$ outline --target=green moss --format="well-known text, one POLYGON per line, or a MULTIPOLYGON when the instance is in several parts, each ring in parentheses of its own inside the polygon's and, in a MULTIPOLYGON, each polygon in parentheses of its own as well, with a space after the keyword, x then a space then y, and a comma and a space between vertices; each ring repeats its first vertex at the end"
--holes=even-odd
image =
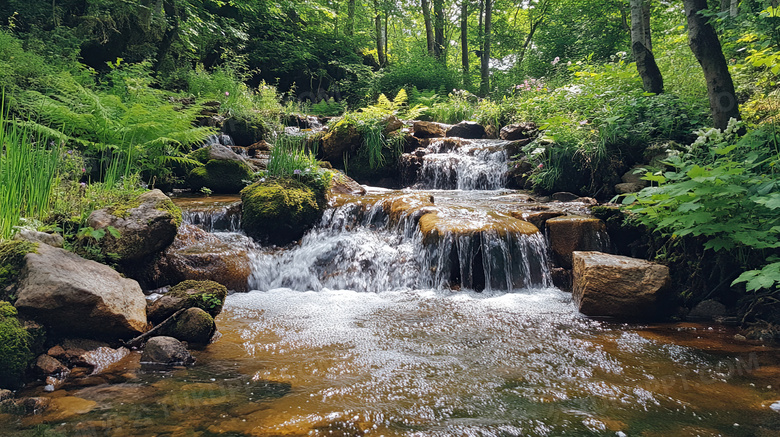
POLYGON ((169 198, 156 202, 155 209, 166 212, 172 215, 175 224, 177 228, 180 227, 183 222, 183 218, 181 209, 177 206, 169 198))
POLYGON ((188 157, 205 165, 210 159, 210 147, 202 147, 190 153, 188 157))
POLYGON ((252 179, 252 171, 247 164, 239 161, 219 160, 210 160, 205 166, 196 168, 191 171, 188 177, 188 181, 193 191, 197 191, 204 187, 208 188, 215 193, 223 193, 227 194, 238 193, 246 184, 244 181, 252 179))
POLYGON ((244 229, 249 235, 277 245, 284 245, 300 238, 306 230, 313 226, 320 218, 325 206, 324 193, 318 193, 308 186, 292 178, 284 178, 274 181, 254 184, 242 190, 242 222, 244 229))
POLYGON ((4 387, 15 388, 21 385, 21 380, 25 370, 33 357, 29 347, 29 335, 15 316, 15 309, 9 302, 0 302, 0 387, 4 387))
POLYGON ((167 295, 188 300, 185 307, 197 307, 209 313, 212 317, 216 317, 221 311, 228 292, 226 287, 216 282, 207 280, 206 281, 188 280, 180 283, 172 288, 167 295))
POLYGON ((26 241, 13 240, 0 242, 0 298, 8 298, 8 296, 2 296, 3 290, 16 281, 23 265, 24 257, 27 253, 32 253, 37 252, 38 244, 26 241))
POLYGON ((107 210, 110 214, 120 218, 128 218, 130 215, 130 210, 138 207, 142 204, 139 196, 134 199, 111 206, 107 210))

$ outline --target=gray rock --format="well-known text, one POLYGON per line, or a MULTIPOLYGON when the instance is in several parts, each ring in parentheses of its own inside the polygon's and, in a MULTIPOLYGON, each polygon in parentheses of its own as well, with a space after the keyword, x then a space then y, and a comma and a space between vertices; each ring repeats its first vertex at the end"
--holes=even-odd
POLYGON ((64 238, 58 234, 52 234, 30 230, 21 230, 14 236, 14 240, 23 240, 32 242, 43 243, 58 248, 62 248, 64 243, 64 238))
POLYGON ((243 162, 246 160, 244 158, 234 152, 233 150, 226 146, 219 144, 215 144, 210 146, 209 147, 209 160, 218 160, 235 161, 239 161, 243 162))
POLYGON ((444 125, 439 123, 423 121, 416 121, 413 126, 414 134, 417 138, 441 138, 446 136, 446 132, 449 127, 448 125, 444 125))
POLYGON ((37 359, 34 365, 34 369, 39 373, 45 375, 64 375, 70 372, 69 371, 68 368, 55 358, 46 354, 41 354, 37 359))
POLYGON ((175 338, 164 336, 151 338, 146 344, 141 359, 142 363, 150 364, 173 365, 189 365, 194 363, 195 359, 180 341, 175 338))
POLYGON ((641 185, 643 188, 649 185, 649 181, 642 179, 645 176, 646 172, 645 166, 638 165, 633 167, 627 172, 622 176, 623 183, 628 183, 641 185))
POLYGON ((147 325, 145 296, 137 282, 123 277, 108 266, 87 260, 64 250, 41 244, 37 252, 26 255, 18 286, 18 298, 16 306, 20 313, 38 321, 60 335, 111 339, 132 337, 144 331, 147 325))
POLYGON ((712 299, 708 299, 697 304, 690 312, 687 318, 691 320, 711 321, 726 314, 727 310, 725 305, 712 299))
POLYGON ((535 137, 537 133, 537 127, 535 123, 531 122, 526 122, 509 125, 504 127, 500 130, 500 138, 503 140, 513 141, 526 139, 535 137))
POLYGON ((564 202, 572 202, 578 200, 580 197, 575 194, 568 192, 557 192, 553 194, 552 194, 551 198, 555 201, 564 202))
POLYGON ((657 297, 670 285, 669 270, 666 266, 638 259, 596 252, 573 252, 573 297, 581 313, 589 316, 612 317, 631 320, 652 318, 655 314, 657 297))
POLYGON ((108 233, 101 239, 99 243, 104 253, 117 253, 122 261, 134 261, 158 253, 172 244, 176 236, 181 217, 173 213, 178 210, 169 198, 160 191, 156 189, 143 194, 126 205, 117 207, 111 207, 95 211, 88 217, 88 225, 95 229, 105 229, 110 226, 119 231, 120 237, 116 238, 108 233))
POLYGON ((485 137, 486 133, 485 128, 481 125, 475 122, 463 121, 447 129, 446 133, 446 137, 454 137, 466 139, 481 139, 485 137))
POLYGON ((14 395, 12 391, 4 389, 0 389, 0 402, 5 401, 9 399, 13 399, 14 395))
POLYGON ((640 191, 647 186, 643 184, 631 183, 621 183, 615 185, 615 189, 616 193, 620 194, 624 194, 635 193, 640 191))

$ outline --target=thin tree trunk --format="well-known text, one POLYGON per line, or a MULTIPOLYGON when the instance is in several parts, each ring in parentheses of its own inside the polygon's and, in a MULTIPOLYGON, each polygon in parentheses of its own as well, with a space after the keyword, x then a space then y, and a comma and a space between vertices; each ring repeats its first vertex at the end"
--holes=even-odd
POLYGON ((430 4, 429 0, 421 0, 421 6, 423 13, 424 21, 426 32, 427 49, 430 56, 434 56, 434 47, 435 41, 430 9, 430 4))
POLYGON ((632 51, 635 59, 638 72, 643 82, 643 87, 646 92, 658 94, 663 93, 663 80, 661 72, 656 63, 651 49, 649 19, 649 8, 647 0, 631 0, 631 29, 632 51))
POLYGON ((444 0, 433 0, 434 26, 434 55, 436 58, 441 60, 444 52, 444 27, 445 23, 444 16, 444 0))
POLYGON ((739 0, 731 0, 729 12, 731 17, 735 17, 738 15, 739 11, 739 0))
POLYGON ((722 48, 715 30, 706 17, 699 13, 707 9, 707 0, 684 0, 684 5, 688 26, 688 41, 691 49, 701 66, 706 80, 712 116, 715 128, 726 129, 730 118, 741 119, 733 83, 722 48))
POLYGON ((489 68, 491 45, 492 19, 492 0, 485 0, 484 34, 484 43, 482 51, 481 71, 480 93, 484 96, 488 96, 490 89, 490 79, 489 68))
POLYGON ((386 59, 389 53, 389 35, 388 30, 389 14, 386 10, 385 12, 384 27, 383 37, 384 41, 384 50, 386 59))
POLYGON ((375 24, 376 40, 378 62, 381 67, 385 67, 387 62, 385 50, 384 33, 383 23, 381 15, 381 11, 378 4, 378 0, 374 0, 374 11, 375 15, 374 20, 375 24))
POLYGON ((471 83, 469 69, 469 62, 468 37, 468 0, 461 0, 461 49, 462 65, 463 85, 464 89, 470 87, 471 83))
POLYGON ((355 14, 356 0, 348 0, 348 8, 347 27, 345 33, 349 36, 354 36, 355 18, 355 14))

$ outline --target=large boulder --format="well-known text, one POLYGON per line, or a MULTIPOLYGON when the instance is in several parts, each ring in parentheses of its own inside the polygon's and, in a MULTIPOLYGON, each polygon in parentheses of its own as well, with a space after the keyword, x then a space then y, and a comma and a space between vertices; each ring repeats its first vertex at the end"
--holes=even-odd
POLYGON ((670 284, 669 270, 666 266, 638 259, 596 252, 573 252, 573 297, 581 313, 589 316, 612 317, 623 319, 645 319, 655 316, 657 298, 670 284))
POLYGON ((146 344, 141 359, 141 363, 148 364, 171 365, 188 365, 193 364, 195 360, 183 344, 178 340, 172 337, 164 336, 151 338, 146 344))
POLYGON ((201 281, 187 280, 171 288, 169 292, 153 302, 147 309, 147 316, 150 322, 157 324, 163 321, 181 309, 198 308, 208 312, 210 316, 215 317, 221 313, 228 290, 222 285, 213 281, 201 281))
POLYGON ((120 233, 118 239, 109 231, 98 241, 103 253, 115 253, 121 262, 136 261, 161 251, 170 245, 174 241, 178 228, 182 222, 181 210, 166 196, 159 190, 154 189, 141 195, 125 204, 117 205, 95 211, 88 217, 88 225, 96 230, 114 228, 120 233))
POLYGON ((216 331, 216 326, 213 317, 208 313, 202 309, 193 307, 175 315, 171 321, 166 323, 157 334, 161 336, 169 336, 193 345, 203 346, 208 344, 216 331))
POLYGON ((31 253, 25 256, 25 263, 18 282, 16 308, 22 313, 46 325, 51 331, 63 336, 77 336, 112 339, 132 337, 144 331, 147 326, 145 297, 136 281, 124 278, 108 266, 87 260, 64 250, 40 244, 37 253, 31 253))
POLYGON ((321 154, 324 159, 338 164, 342 162, 345 154, 355 152, 361 145, 361 136, 355 124, 344 120, 339 122, 325 134, 322 140, 321 154))
POLYGON ((485 137, 486 133, 485 128, 481 125, 475 122, 467 121, 463 121, 449 128, 446 132, 446 137, 454 137, 466 139, 481 139, 485 137))
POLYGON ((17 311, 10 303, 6 302, 0 301, 0 387, 16 388, 21 385, 22 376, 30 361, 33 357, 29 343, 29 335, 17 318, 17 311))
POLYGON ((425 121, 416 121, 413 125, 414 136, 421 138, 441 138, 446 136, 446 132, 449 126, 438 123, 425 121))
POLYGON ((192 169, 188 175, 187 181, 193 191, 198 191, 206 187, 214 193, 233 194, 238 193, 253 177, 253 170, 245 160, 224 146, 214 145, 207 148, 200 149, 194 153, 198 160, 203 161, 200 156, 205 155, 209 158, 202 166, 192 169), (206 149, 205 153, 200 151, 206 149))
POLYGON ((310 187, 292 178, 286 178, 273 181, 253 184, 242 191, 242 225, 247 234, 255 238, 277 245, 285 245, 301 238, 305 232, 320 220, 325 206, 325 193, 319 193, 310 187))
POLYGON ((572 252, 577 251, 602 251, 607 249, 609 245, 608 236, 604 222, 596 218, 581 216, 563 216, 546 220, 545 224, 547 231, 552 252, 555 260, 559 266, 568 269, 572 268, 572 252))
POLYGON ((535 123, 531 122, 524 122, 505 126, 500 131, 500 139, 511 141, 522 140, 532 138, 537 135, 537 127, 535 123))
POLYGON ((192 225, 181 226, 173 244, 160 255, 151 266, 133 273, 133 277, 141 282, 145 288, 155 288, 178 283, 188 280, 209 281, 214 281, 232 290, 243 292, 248 291, 248 279, 251 272, 251 268, 248 251, 244 247, 229 244, 221 240, 215 235, 192 225))

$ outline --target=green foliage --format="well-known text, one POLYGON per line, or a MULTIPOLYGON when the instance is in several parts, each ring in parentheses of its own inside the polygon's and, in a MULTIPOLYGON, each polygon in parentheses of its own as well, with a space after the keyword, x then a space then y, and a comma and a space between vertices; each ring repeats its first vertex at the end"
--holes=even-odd
POLYGON ((308 112, 310 114, 318 115, 323 116, 337 116, 342 114, 346 111, 347 107, 346 102, 337 102, 332 98, 328 99, 324 99, 319 102, 312 105, 308 112))
POLYGON ((780 144, 776 127, 767 125, 740 138, 737 132, 741 125, 733 120, 724 133, 716 129, 700 130, 698 139, 681 153, 672 155, 665 163, 669 168, 646 174, 645 178, 656 185, 622 199, 629 210, 638 214, 643 223, 674 238, 690 236, 705 238, 704 247, 708 251, 733 253, 744 271, 733 284, 745 282, 749 292, 763 289, 776 290, 780 279, 778 274, 780 239, 780 178, 777 171, 780 160, 780 144))
POLYGON ((59 157, 59 142, 49 142, 48 136, 36 134, 26 127, 9 118, 5 106, 5 96, 4 92, 0 101, 0 151, 0 240, 10 238, 21 217, 43 218, 48 211, 52 189, 56 176, 59 157))
POLYGON ((387 67, 379 82, 377 93, 395 93, 404 88, 409 89, 415 87, 419 89, 434 89, 453 90, 459 86, 461 79, 459 75, 442 63, 428 56, 418 58, 410 57, 387 67))
POLYGON ((237 193, 252 180, 252 171, 246 163, 236 160, 209 160, 205 165, 194 168, 189 174, 187 180, 192 190, 198 191, 205 187, 213 192, 220 193, 237 193))
POLYGON ((322 168, 316 158, 319 140, 317 138, 309 139, 303 136, 279 135, 271 152, 267 170, 269 178, 293 178, 305 184, 318 192, 324 192, 329 185, 332 177, 332 172, 322 168))

